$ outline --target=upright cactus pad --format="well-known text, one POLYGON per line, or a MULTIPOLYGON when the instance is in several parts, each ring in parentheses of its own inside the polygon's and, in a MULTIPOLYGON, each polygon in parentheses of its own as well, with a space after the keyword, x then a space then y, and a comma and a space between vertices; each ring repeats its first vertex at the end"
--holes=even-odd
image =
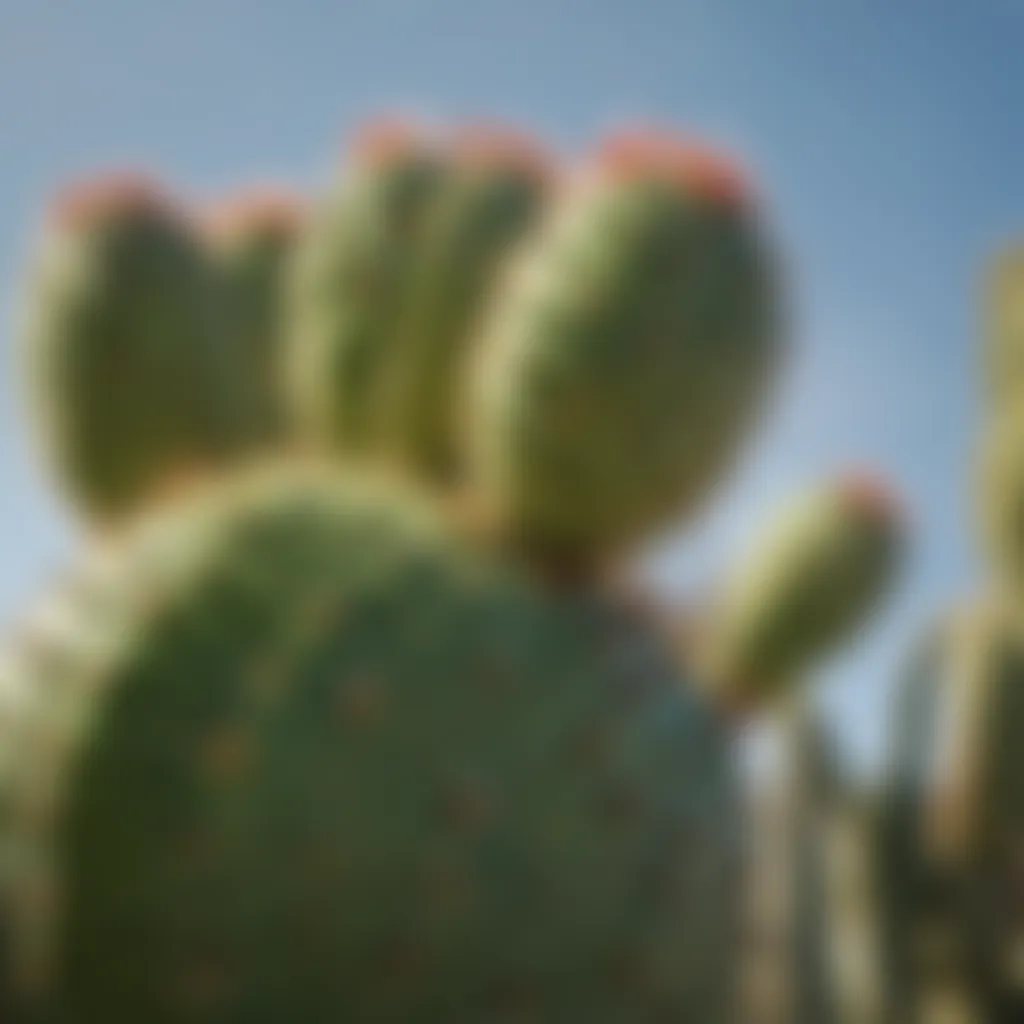
POLYGON ((1024 247, 1014 246, 999 253, 989 266, 985 282, 982 313, 983 357, 983 377, 988 395, 997 409, 1006 407, 1019 395, 1024 384, 1024 247))
POLYGON ((357 141, 336 185, 313 215, 305 237, 297 252, 288 311, 290 399, 294 418, 309 440, 318 446, 357 455, 377 451, 387 431, 381 408, 399 352, 404 309, 410 283, 422 266, 425 221, 440 180, 440 165, 435 153, 415 132, 400 125, 384 123, 372 126, 357 141))
POLYGON ((12 973, 20 999, 83 1024, 257 1021, 587 1021, 593 1024, 728 1019, 734 966, 736 803, 719 725, 676 673, 651 633, 603 598, 539 593, 447 535, 416 502, 364 493, 353 484, 274 474, 143 529, 113 570, 79 580, 71 605, 84 620, 102 619, 104 643, 81 646, 90 630, 66 629, 31 647, 4 679, 2 724, 3 898, 14 941, 12 973))
POLYGON ((1012 407, 984 424, 979 445, 977 492, 979 500, 978 517, 982 541, 998 587, 1014 592, 1018 597, 1024 595, 1024 412, 1012 407))
POLYGON ((722 160, 674 140, 631 137, 614 139, 566 194, 524 256, 486 328, 470 441, 476 451, 475 470, 496 512, 511 531, 535 546, 591 559, 606 555, 699 504, 732 457, 767 388, 779 352, 774 269, 749 196, 737 173, 722 160))
POLYGON ((898 1012, 948 990, 950 980, 980 1020, 1012 1020, 1023 1008, 1018 967, 1024 943, 1024 921, 1019 902, 1020 837, 1024 828, 1024 754, 1019 736, 1024 718, 1024 637, 1013 608, 996 599, 970 605, 933 632, 900 693, 893 761, 888 779, 878 840, 880 893, 882 900, 891 1012, 898 1012))
POLYGON ((298 197, 276 188, 256 188, 242 191, 219 203, 210 213, 207 224, 210 243, 242 347, 240 371, 252 377, 246 391, 250 392, 254 439, 265 443, 280 440, 285 429, 285 398, 282 380, 284 373, 284 294, 292 256, 304 223, 304 208, 298 197))
POLYGON ((892 581, 902 550, 903 532, 896 504, 885 486, 863 475, 848 475, 797 498, 782 511, 727 586, 710 631, 708 660, 710 675, 740 702, 762 697, 802 677, 809 667, 859 626, 892 581))
POLYGON ((211 269, 191 228, 154 185, 131 176, 112 176, 72 187, 54 202, 30 281, 22 335, 33 411, 51 457, 67 491, 93 520, 111 521, 133 510, 168 478, 221 459, 235 450, 242 429, 233 333, 225 328, 211 269))
POLYGON ((499 283, 511 255, 540 218, 553 173, 548 160, 532 140, 497 127, 461 128, 445 154, 449 170, 425 225, 426 256, 412 286, 404 319, 405 333, 403 353, 396 366, 396 385, 389 409, 396 446, 414 468, 431 479, 450 479, 458 470, 463 451, 465 385, 479 321, 499 283))

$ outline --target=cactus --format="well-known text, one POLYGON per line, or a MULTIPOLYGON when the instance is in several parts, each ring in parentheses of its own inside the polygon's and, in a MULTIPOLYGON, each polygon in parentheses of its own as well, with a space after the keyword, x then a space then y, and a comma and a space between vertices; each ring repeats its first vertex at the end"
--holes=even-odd
POLYGON ((379 456, 389 426, 383 420, 382 406, 401 352, 403 314, 410 284, 428 256, 425 250, 425 225, 443 175, 438 155, 410 128, 390 123, 372 124, 355 142, 351 158, 340 178, 314 215, 297 253, 287 309, 289 394, 292 414, 297 426, 313 446, 353 456, 379 456))
POLYGON ((531 140, 497 127, 462 129, 444 154, 449 170, 425 225, 425 244, 431 253, 410 289, 405 322, 408 336, 401 360, 396 364, 394 397, 388 406, 397 449, 426 478, 445 481, 458 473, 464 453, 462 396, 478 323, 513 252, 541 216, 552 173, 548 159, 531 140))
POLYGON ((12 933, 16 992, 28 1009, 89 1022, 276 1020, 498 1020, 527 1013, 551 1021, 727 1020, 734 946, 736 800, 722 729, 649 633, 612 601, 594 595, 541 592, 457 538, 416 500, 313 475, 274 471, 138 528, 105 571, 85 573, 69 590, 70 627, 35 641, 3 682, 2 899, 12 933), (83 645, 101 619, 104 642, 83 645))
POLYGON ((1009 407, 1019 392, 1024 371, 1024 250, 1019 246, 1012 246, 999 253, 991 263, 986 274, 982 319, 983 347, 983 378, 987 397, 996 410, 1009 407))
POLYGON ((242 396, 235 376, 237 352, 232 332, 226 329, 213 274, 194 231, 157 186, 135 176, 114 175, 79 184, 61 194, 51 208, 38 258, 30 276, 22 336, 33 414, 63 487, 92 522, 110 526, 125 517, 168 483, 234 456, 242 439, 242 396))
POLYGON ((1011 1020, 1024 1013, 1021 961, 1024 950, 1024 923, 1019 912, 1019 836, 1024 828, 1024 808, 1018 735, 1024 714, 1024 641, 1019 622, 1024 547, 1022 543, 1024 475, 1021 457, 1024 425, 1015 403, 1022 366, 1022 263, 1019 248, 1000 253, 987 275, 982 346, 986 403, 975 467, 976 520, 990 575, 982 596, 943 616, 922 642, 910 670, 898 687, 892 760, 883 791, 876 840, 879 909, 887 971, 887 1011, 891 1020, 918 1019, 932 1003, 953 998, 978 1020, 1011 1020))
POLYGON ((829 838, 845 810, 837 779, 829 775, 822 726, 798 685, 832 652, 862 627, 892 584, 902 558, 904 533, 899 505, 890 489, 872 475, 846 473, 791 499, 772 519, 725 585, 720 600, 705 613, 701 627, 684 630, 689 648, 716 700, 740 717, 760 708, 774 709, 790 759, 780 792, 767 791, 755 821, 757 849, 780 850, 776 864, 766 863, 755 873, 751 909, 770 918, 763 924, 755 918, 754 943, 742 951, 751 982, 750 1020, 773 1019, 820 1024, 845 1017, 846 988, 830 945, 843 925, 832 897, 837 885, 829 838), (772 988, 766 993, 760 982, 767 977, 772 988), (767 1018, 766 1001, 776 1008, 767 1018))
POLYGON ((879 878, 891 1016, 918 1010, 947 979, 956 979, 960 997, 983 1019, 1003 1020, 1008 1006, 1020 1006, 1018 967, 1023 924, 1019 912, 1019 836, 1024 825, 1024 792, 1018 731, 1024 710, 1024 640, 1011 605, 992 597, 966 605, 928 635, 901 690, 894 755, 886 787, 878 836, 879 878))
POLYGON ((254 439, 271 445, 283 439, 286 427, 285 400, 281 383, 284 357, 284 293, 291 256, 303 226, 304 210, 300 199, 283 190, 263 187, 237 192, 211 209, 207 225, 211 248, 241 339, 246 366, 252 378, 250 386, 254 439))
POLYGON ((489 502, 488 514, 529 547, 576 561, 604 562, 676 516, 693 510, 730 460, 766 387, 778 350, 773 268, 746 189, 726 162, 672 140, 625 136, 609 141, 576 188, 565 195, 525 253, 489 319, 473 396, 473 476, 489 502))
POLYGON ((858 628, 891 584, 901 560, 903 535, 901 517, 892 494, 878 481, 862 474, 848 474, 797 497, 781 511, 726 586, 718 607, 713 611, 703 658, 707 673, 727 701, 739 705, 762 702, 799 679, 858 628))

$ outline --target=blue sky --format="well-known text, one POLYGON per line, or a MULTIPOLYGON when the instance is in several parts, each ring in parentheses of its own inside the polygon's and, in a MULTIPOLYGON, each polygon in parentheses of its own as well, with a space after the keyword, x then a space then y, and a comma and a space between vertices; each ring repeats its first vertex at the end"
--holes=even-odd
POLYGON ((861 763, 875 764, 884 733, 886 692, 913 632, 928 613, 978 584, 970 540, 968 460, 976 406, 972 302, 980 264, 991 247, 1024 226, 1024 7, 1009 0, 562 0, 276 0, 89 0, 0 0, 0 313, 5 327, 0 389, 0 613, 6 620, 64 559, 76 536, 35 467, 20 420, 9 327, 25 244, 45 193, 70 174, 125 161, 153 166, 187 188, 214 190, 257 175, 316 183, 330 164, 347 127, 375 110, 411 105, 442 116, 492 115, 532 126, 566 148, 583 145, 605 126, 636 116, 691 128, 736 149, 756 168, 784 242, 796 300, 796 350, 776 413, 705 521, 693 525, 664 551, 656 569, 666 585, 682 593, 709 580, 773 502, 839 462, 874 461, 899 481, 915 516, 915 540, 907 580, 874 629, 824 673, 823 699, 861 763))

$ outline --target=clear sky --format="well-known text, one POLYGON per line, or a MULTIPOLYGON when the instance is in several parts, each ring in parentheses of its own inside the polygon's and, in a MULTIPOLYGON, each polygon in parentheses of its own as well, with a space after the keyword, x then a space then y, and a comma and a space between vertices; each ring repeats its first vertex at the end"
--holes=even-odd
MULTIPOLYGON (((680 594, 707 582, 775 500, 838 462, 874 461, 900 482, 916 519, 915 544, 907 581, 876 627, 827 671, 823 699, 858 758, 873 764, 881 747, 886 692, 913 632, 928 613, 975 586, 966 480, 975 409, 973 294, 983 255, 1024 223, 1024 5, 1008 0, 372 0, 0 0, 0 313, 9 325, 25 241, 47 190, 70 174, 126 161, 155 167, 188 189, 215 190, 256 176, 315 183, 323 177, 348 126, 380 108, 414 106, 439 115, 493 115, 534 127, 568 150, 634 115, 694 129, 737 149, 758 172, 784 242, 796 300, 796 350, 778 410, 706 521, 692 526, 658 558, 658 576, 680 594)), ((0 614, 8 619, 65 556, 75 536, 34 466, 20 422, 7 328, 0 407, 0 614)))

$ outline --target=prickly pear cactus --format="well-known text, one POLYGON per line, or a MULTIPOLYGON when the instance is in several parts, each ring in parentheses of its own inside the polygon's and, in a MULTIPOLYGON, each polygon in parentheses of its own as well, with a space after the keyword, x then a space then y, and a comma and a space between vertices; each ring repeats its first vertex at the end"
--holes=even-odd
POLYGON ((458 472, 464 452, 464 392, 480 318, 500 281, 511 255, 541 217, 553 173, 549 160, 534 141, 499 127, 462 128, 445 152, 448 173, 425 225, 425 247, 430 251, 411 287, 404 320, 406 336, 402 356, 395 367, 395 393, 388 407, 395 445, 408 463, 429 478, 446 480, 458 472))
POLYGON ((207 216, 207 230, 214 259, 224 287, 243 353, 242 369, 252 378, 247 390, 251 395, 252 431, 255 441, 271 443, 282 440, 286 427, 285 398, 281 381, 284 373, 284 294, 293 251, 299 240, 305 215, 300 199, 281 189, 263 187, 244 190, 217 204, 207 216))
POLYGON ((252 480, 147 525, 99 572, 91 570, 70 586, 64 625, 18 652, 3 680, 0 879, 12 954, 12 989, 45 1019, 117 1022, 506 1020, 626 1022, 729 1019, 734 965, 736 805, 721 727, 647 630, 613 601, 581 594, 542 592, 458 540, 415 501, 295 472, 252 480))
POLYGON ((167 479, 225 459, 237 450, 243 431, 234 337, 224 322, 214 278, 195 233, 154 184, 128 176, 109 176, 75 186, 58 197, 52 208, 28 283, 22 337, 33 414, 49 456, 66 491, 91 520, 108 523, 133 510, 167 479))
POLYGON ((860 627, 891 586, 902 560, 904 532, 895 498, 881 482, 863 474, 848 474, 797 497, 783 509, 726 586, 710 629, 705 659, 710 677, 739 703, 760 701, 802 678, 813 665, 860 627))
POLYGON ((891 588, 902 560, 904 533, 896 495, 874 475, 846 473, 797 496, 778 512, 727 581, 719 601, 708 610, 702 629, 690 629, 689 645, 718 701, 742 715, 755 708, 771 710, 784 755, 780 776, 756 792, 753 841, 757 854, 750 899, 751 939, 744 952, 749 1020, 815 1024, 846 1018, 848 985, 833 947, 844 927, 833 838, 843 807, 838 765, 816 710, 808 704, 804 687, 809 671, 859 630, 891 588))
POLYGON ((371 126, 356 142, 337 182, 310 218, 309 229, 297 251, 288 304, 288 372, 291 411, 298 427, 314 446, 353 455, 378 453, 389 430, 382 408, 394 370, 402 354, 403 315, 410 284, 423 265, 426 217, 441 181, 441 164, 436 154, 412 129, 384 123, 371 126))
POLYGON ((475 474, 507 529, 538 549, 599 561, 699 503, 732 457, 765 393, 778 353, 774 268, 747 189, 725 162, 670 139, 636 137, 615 138, 587 168, 574 189, 568 189, 518 264, 487 324, 475 391, 475 474))
POLYGON ((1024 713, 1024 638, 1012 608, 998 600, 967 605, 930 636, 901 692, 894 753, 879 832, 879 875, 891 1013, 922 1013, 931 1001, 956 998, 982 1020, 1016 1019, 1005 1014, 1023 1009, 1020 963, 1024 942, 1024 923, 1019 902, 1020 835, 1024 832, 1024 793, 1019 729, 1024 713))

